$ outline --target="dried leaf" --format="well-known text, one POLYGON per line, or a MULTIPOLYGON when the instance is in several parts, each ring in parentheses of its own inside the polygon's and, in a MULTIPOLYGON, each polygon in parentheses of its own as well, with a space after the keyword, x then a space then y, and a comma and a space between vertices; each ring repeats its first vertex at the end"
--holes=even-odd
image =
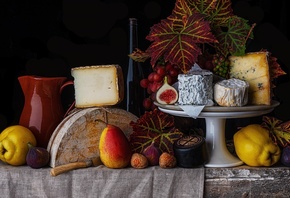
POLYGON ((150 56, 148 53, 141 50, 137 48, 132 52, 132 53, 128 55, 128 56, 134 60, 135 61, 140 62, 144 62, 151 57, 150 56))
POLYGON ((147 112, 136 121, 138 122, 132 122, 129 124, 133 127, 133 132, 130 136, 130 141, 132 148, 133 152, 142 153, 144 149, 148 146, 154 141, 154 144, 160 148, 162 152, 166 152, 173 153, 173 145, 174 141, 181 137, 183 133, 176 129, 174 125, 174 117, 162 112, 158 109, 154 109, 153 111, 147 112))

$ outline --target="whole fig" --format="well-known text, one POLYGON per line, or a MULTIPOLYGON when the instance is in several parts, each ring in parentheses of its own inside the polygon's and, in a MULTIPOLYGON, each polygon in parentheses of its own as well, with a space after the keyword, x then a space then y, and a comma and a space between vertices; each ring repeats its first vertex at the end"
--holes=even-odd
POLYGON ((159 164, 159 158, 161 154, 161 150, 157 147, 155 146, 154 141, 147 147, 146 147, 142 153, 148 160, 149 164, 149 165, 154 166, 159 164))
POLYGON ((286 166, 289 167, 290 167, 290 146, 287 146, 283 148, 281 158, 281 163, 286 166))
POLYGON ((45 166, 49 163, 50 157, 49 153, 45 148, 39 147, 34 147, 32 144, 28 143, 29 150, 26 156, 26 161, 27 165, 33 168, 37 169, 45 166))

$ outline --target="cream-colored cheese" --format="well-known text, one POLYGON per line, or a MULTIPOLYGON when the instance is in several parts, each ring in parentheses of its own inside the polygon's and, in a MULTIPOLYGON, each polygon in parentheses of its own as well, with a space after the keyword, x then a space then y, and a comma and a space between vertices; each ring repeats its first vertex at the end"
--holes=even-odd
POLYGON ((217 104, 221 106, 243 106, 247 104, 248 100, 248 90, 249 86, 248 82, 241 80, 232 78, 227 80, 222 80, 218 82, 214 85, 214 99, 217 104))
POLYGON ((249 104, 264 105, 271 105, 271 91, 270 78, 269 67, 267 57, 268 56, 267 52, 256 52, 254 53, 249 53, 243 56, 229 56, 230 65, 229 74, 230 78, 235 78, 243 80, 249 82, 249 104))
POLYGON ((124 83, 122 71, 120 66, 116 65, 98 65, 96 66, 90 66, 78 67, 72 68, 71 73, 74 78, 75 98, 75 105, 77 108, 81 108, 97 106, 102 106, 115 105, 123 100, 124 92, 124 83))

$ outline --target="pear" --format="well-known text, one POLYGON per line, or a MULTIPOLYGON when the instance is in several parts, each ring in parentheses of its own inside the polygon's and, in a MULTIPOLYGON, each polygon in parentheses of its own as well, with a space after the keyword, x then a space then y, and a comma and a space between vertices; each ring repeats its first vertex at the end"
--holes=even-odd
POLYGON ((113 125, 107 124, 106 128, 102 131, 100 138, 99 146, 100 158, 102 162, 106 167, 111 168, 117 169, 118 168, 123 168, 127 167, 130 163, 132 152, 131 147, 129 141, 123 132, 119 127, 113 125))

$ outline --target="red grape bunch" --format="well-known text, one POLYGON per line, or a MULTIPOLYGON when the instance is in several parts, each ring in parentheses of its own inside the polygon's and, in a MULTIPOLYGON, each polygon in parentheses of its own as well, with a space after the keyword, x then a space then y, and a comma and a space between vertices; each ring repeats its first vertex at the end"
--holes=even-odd
POLYGON ((180 73, 180 69, 176 66, 174 66, 168 63, 164 64, 158 64, 154 67, 152 72, 148 75, 148 77, 141 80, 140 82, 140 86, 145 89, 146 89, 149 96, 149 97, 144 99, 143 101, 143 105, 146 111, 147 110, 153 110, 155 107, 153 101, 156 101, 156 98, 155 98, 157 90, 163 85, 163 80, 165 76, 167 76, 167 80, 169 85, 171 85, 177 81, 178 74, 180 73))

